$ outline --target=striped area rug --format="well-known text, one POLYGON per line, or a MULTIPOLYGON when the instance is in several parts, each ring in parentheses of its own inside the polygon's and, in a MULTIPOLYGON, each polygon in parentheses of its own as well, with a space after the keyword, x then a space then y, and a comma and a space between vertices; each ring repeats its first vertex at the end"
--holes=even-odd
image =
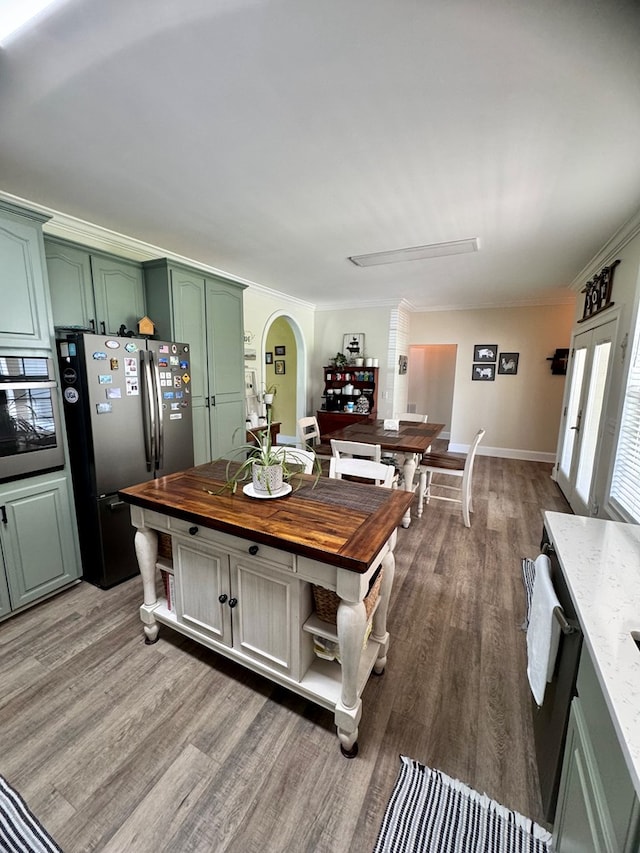
POLYGON ((29 809, 22 797, 0 775, 0 850, 4 853, 62 853, 61 849, 42 826, 29 809))
POLYGON ((552 853, 551 835, 539 825, 442 773, 424 766, 412 759, 401 756, 401 769, 386 810, 373 853, 552 853))

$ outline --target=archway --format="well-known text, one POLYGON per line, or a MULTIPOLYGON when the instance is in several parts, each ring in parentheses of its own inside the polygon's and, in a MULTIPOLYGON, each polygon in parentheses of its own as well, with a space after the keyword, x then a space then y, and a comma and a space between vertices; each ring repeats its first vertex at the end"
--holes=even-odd
POLYGON ((295 444, 297 440, 297 420, 306 414, 306 396, 307 356, 305 342, 300 328, 295 319, 284 312, 276 312, 267 319, 262 339, 263 392, 274 385, 276 390, 273 403, 272 420, 280 423, 279 443, 295 444))

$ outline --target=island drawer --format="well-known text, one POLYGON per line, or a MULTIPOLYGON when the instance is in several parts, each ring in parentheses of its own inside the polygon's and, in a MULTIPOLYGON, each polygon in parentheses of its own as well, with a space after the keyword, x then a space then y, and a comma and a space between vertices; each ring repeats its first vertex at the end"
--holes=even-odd
POLYGON ((174 518, 168 517, 168 532, 172 534, 191 537, 200 541, 213 543, 227 551, 233 552, 246 558, 251 557, 274 564, 281 568, 295 570, 295 556, 288 552, 246 539, 174 518), (195 528, 196 532, 192 533, 195 528))

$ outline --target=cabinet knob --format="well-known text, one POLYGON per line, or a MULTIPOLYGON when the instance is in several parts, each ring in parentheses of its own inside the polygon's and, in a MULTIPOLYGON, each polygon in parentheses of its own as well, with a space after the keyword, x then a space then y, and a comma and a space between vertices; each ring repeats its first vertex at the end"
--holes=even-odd
POLYGON ((198 533, 198 529, 200 529, 196 526, 191 526, 188 531, 190 535, 194 536, 198 533))
POLYGON ((237 598, 233 597, 229 599, 229 607, 231 608, 235 608, 238 602, 237 598))
POLYGON ((259 546, 254 544, 249 547, 248 552, 253 556, 255 556, 259 551, 259 546))
POLYGON ((223 593, 224 594, 219 595, 218 599, 221 604, 227 603, 226 602, 228 598, 227 594, 223 593))

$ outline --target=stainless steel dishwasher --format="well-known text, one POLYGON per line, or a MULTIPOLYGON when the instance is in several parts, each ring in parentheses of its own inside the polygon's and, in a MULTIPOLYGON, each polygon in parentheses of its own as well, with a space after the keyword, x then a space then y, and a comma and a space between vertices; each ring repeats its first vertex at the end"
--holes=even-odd
POLYGON ((582 633, 579 627, 574 606, 556 553, 544 528, 541 548, 550 560, 552 582, 562 610, 556 614, 561 626, 560 640, 552 679, 546 686, 542 707, 538 707, 532 696, 533 726, 541 795, 545 818, 550 823, 554 822, 571 701, 576 692, 576 680, 582 643, 582 633))

